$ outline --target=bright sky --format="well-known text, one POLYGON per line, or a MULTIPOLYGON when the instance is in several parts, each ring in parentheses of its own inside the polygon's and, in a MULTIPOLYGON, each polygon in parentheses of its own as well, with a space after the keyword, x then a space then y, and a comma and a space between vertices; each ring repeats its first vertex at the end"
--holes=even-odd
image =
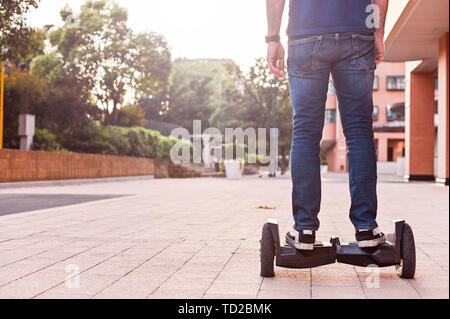
MULTIPOLYGON (((182 57, 191 58, 230 58, 240 65, 243 70, 247 70, 253 63, 255 59, 266 55, 266 47, 264 40, 266 29, 265 0, 115 0, 122 6, 128 9, 129 15, 129 26, 136 31, 154 31, 164 35, 169 43, 174 58, 182 57)), ((41 0, 39 8, 30 11, 28 23, 36 28, 48 24, 62 25, 59 13, 60 9, 67 3, 77 12, 84 0, 41 0)), ((287 19, 285 17, 282 32, 286 29, 287 19)))

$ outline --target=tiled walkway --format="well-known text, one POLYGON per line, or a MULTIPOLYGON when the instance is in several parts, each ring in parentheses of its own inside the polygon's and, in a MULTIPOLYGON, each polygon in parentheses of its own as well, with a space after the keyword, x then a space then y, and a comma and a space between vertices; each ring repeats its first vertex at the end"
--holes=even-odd
MULTIPOLYGON (((337 264, 309 270, 276 269, 276 278, 263 280, 259 275, 259 242, 262 224, 270 217, 280 219, 280 230, 283 234, 292 225, 290 209, 291 185, 289 178, 270 179, 249 177, 239 181, 228 181, 223 179, 150 180, 67 186, 58 186, 0 190, 0 194, 130 195, 71 206, 0 216, 0 298, 449 298, 449 190, 430 183, 406 184, 389 180, 379 183, 379 223, 386 231, 391 225, 389 220, 405 217, 415 232, 417 250, 417 274, 414 280, 400 280, 392 267, 380 270, 379 288, 371 288, 365 281, 369 273, 363 268, 337 264)), ((343 240, 353 240, 353 229, 348 219, 349 195, 344 175, 329 175, 324 179, 320 239, 328 240, 331 235, 338 236, 343 240)))

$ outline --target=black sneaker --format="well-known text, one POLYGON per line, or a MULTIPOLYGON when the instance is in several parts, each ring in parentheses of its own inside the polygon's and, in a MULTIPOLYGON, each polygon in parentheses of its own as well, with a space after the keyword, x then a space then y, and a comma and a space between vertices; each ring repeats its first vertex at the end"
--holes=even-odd
POLYGON ((376 224, 374 229, 372 230, 357 230, 355 235, 358 245, 360 248, 364 248, 375 247, 386 242, 386 238, 385 234, 380 231, 377 224, 376 224))
POLYGON ((315 239, 315 232, 313 231, 308 230, 298 231, 294 229, 292 230, 286 234, 286 243, 300 250, 312 250, 314 249, 315 239))

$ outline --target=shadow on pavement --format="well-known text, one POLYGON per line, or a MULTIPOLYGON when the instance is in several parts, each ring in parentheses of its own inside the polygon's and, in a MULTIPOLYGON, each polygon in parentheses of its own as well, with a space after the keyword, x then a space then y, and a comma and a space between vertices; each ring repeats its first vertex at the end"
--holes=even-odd
POLYGON ((128 195, 101 195, 67 194, 0 194, 0 216, 19 213, 65 206, 84 203, 101 200, 124 197, 128 195))

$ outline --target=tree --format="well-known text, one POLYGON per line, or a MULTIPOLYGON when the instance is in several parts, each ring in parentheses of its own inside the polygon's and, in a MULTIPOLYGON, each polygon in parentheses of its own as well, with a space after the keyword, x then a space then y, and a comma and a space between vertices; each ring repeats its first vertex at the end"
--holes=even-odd
POLYGON ((232 94, 239 95, 237 77, 238 79, 240 71, 236 64, 230 60, 218 60, 200 59, 196 60, 184 59, 177 59, 174 63, 174 70, 169 90, 157 92, 150 90, 139 99, 139 104, 144 110, 147 118, 162 121, 176 123, 188 129, 192 127, 192 120, 201 120, 204 128, 210 125, 218 125, 219 129, 224 126, 220 125, 226 123, 226 119, 230 119, 230 113, 225 119, 214 115, 220 113, 220 110, 230 104, 232 94))
POLYGON ((218 128, 223 131, 227 128, 248 127, 252 127, 252 122, 244 120, 245 114, 245 110, 244 106, 245 102, 245 78, 239 67, 232 61, 230 61, 223 66, 225 67, 221 83, 221 89, 216 99, 218 105, 215 109, 214 113, 211 115, 210 122, 213 126, 218 128))
POLYGON ((32 35, 32 31, 26 24, 25 14, 29 11, 30 7, 37 7, 39 0, 0 0, 0 55, 4 58, 9 59, 19 52, 27 51, 28 41, 32 35))
POLYGON ((253 122, 254 127, 259 127, 268 129, 273 127, 273 110, 275 95, 277 99, 277 127, 279 130, 279 143, 280 153, 283 157, 286 156, 291 144, 292 136, 292 107, 290 101, 290 94, 288 81, 286 77, 282 79, 277 79, 271 72, 265 59, 259 58, 246 76, 246 101, 244 104, 245 111, 244 120, 253 122))
POLYGON ((143 125, 144 115, 144 111, 139 107, 126 106, 118 110, 118 121, 117 125, 123 127, 139 127, 143 125))
MULTIPOLYGON (((170 51, 163 37, 152 33, 147 33, 135 35, 127 26, 128 14, 126 10, 112 1, 104 0, 95 1, 89 0, 83 5, 75 26, 69 24, 51 33, 49 37, 52 45, 56 46, 56 56, 61 59, 65 72, 75 78, 84 88, 88 89, 94 98, 96 104, 104 110, 106 124, 116 124, 118 120, 117 110, 123 106, 125 95, 132 90, 137 94, 150 88, 154 90, 165 89, 170 74, 171 62, 170 51)), ((73 11, 67 7, 61 11, 61 16, 64 21, 73 15, 73 11)))
POLYGON ((69 135, 84 128, 87 123, 89 118, 95 117, 95 112, 96 108, 83 95, 79 90, 76 85, 72 85, 68 82, 56 84, 48 83, 35 72, 30 74, 19 69, 13 66, 10 73, 5 80, 5 147, 10 148, 19 148, 18 125, 18 117, 20 113, 34 114, 36 117, 36 127, 40 129, 46 129, 59 136, 64 135, 69 135))
MULTIPOLYGON (((19 148, 20 140, 18 134, 18 120, 19 114, 25 113, 32 114, 31 110, 31 106, 42 105, 45 100, 43 94, 43 84, 38 77, 32 76, 13 67, 9 75, 6 76, 5 81, 5 105, 4 114, 5 132, 4 147, 9 148, 19 148)), ((41 120, 39 117, 38 121, 41 120)))
POLYGON ((9 62, 24 69, 29 70, 32 60, 36 57, 44 54, 45 42, 45 34, 41 30, 35 29, 30 29, 28 36, 27 41, 25 41, 19 46, 9 48, 9 62))

